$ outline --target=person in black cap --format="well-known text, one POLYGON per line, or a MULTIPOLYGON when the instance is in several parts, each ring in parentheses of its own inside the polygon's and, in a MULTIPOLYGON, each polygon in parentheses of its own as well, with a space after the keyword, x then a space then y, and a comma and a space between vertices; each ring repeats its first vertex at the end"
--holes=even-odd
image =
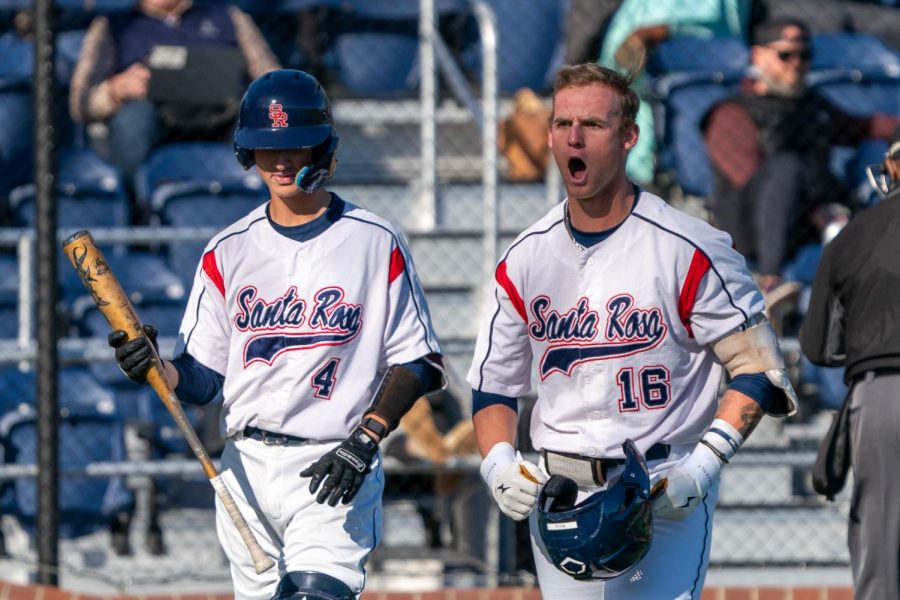
POLYGON ((801 327, 800 340, 802 351, 813 363, 829 366, 845 365, 845 380, 850 386, 850 453, 854 476, 848 536, 855 595, 858 600, 900 598, 900 480, 897 476, 897 464, 900 459, 900 327, 900 238, 897 234, 900 223, 900 129, 898 125, 883 162, 871 178, 883 200, 860 212, 825 249, 816 274, 808 313, 801 327))
POLYGON ((851 117, 806 86, 806 79, 812 55, 809 30, 803 22, 786 19, 767 22, 755 28, 751 53, 751 78, 745 81, 738 94, 714 106, 703 121, 704 134, 714 172, 714 189, 711 199, 712 211, 716 225, 732 235, 736 249, 750 260, 764 293, 768 294, 781 284, 781 269, 794 250, 803 244, 818 240, 814 217, 816 210, 830 204, 851 205, 847 191, 829 171, 829 156, 832 145, 856 145, 866 137, 886 139, 900 120, 895 116, 877 114, 864 118, 851 117))

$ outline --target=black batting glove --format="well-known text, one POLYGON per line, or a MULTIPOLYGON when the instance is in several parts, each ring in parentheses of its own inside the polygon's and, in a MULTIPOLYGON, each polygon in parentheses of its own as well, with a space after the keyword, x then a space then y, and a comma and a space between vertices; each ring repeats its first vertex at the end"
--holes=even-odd
POLYGON ((144 336, 140 336, 132 340, 127 340, 127 333, 122 330, 116 330, 108 335, 108 344, 115 349, 116 362, 124 374, 133 381, 140 384, 146 383, 146 375, 152 363, 153 353, 150 348, 151 342, 154 350, 158 353, 157 330, 153 325, 143 325, 144 336))
POLYGON ((321 488, 316 497, 316 501, 321 504, 326 502, 333 507, 340 499, 343 504, 348 504, 358 492, 366 476, 371 471, 371 463, 378 451, 378 442, 361 428, 358 427, 351 435, 338 446, 327 453, 300 473, 300 477, 311 477, 309 492, 315 494, 321 483, 321 488))

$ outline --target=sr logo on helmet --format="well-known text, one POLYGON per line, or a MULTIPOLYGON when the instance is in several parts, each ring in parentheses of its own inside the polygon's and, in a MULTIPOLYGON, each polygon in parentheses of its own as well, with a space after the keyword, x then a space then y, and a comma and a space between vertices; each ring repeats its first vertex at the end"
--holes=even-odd
POLYGON ((538 501, 538 527, 541 539, 553 564, 560 570, 577 579, 611 579, 628 571, 649 552, 653 529, 650 479, 645 460, 630 439, 623 444, 626 459, 622 474, 611 480, 605 490, 596 493, 576 504, 578 489, 575 481, 560 475, 552 475, 541 491, 538 501))
POLYGON ((296 183, 304 192, 311 193, 320 187, 331 177, 336 163, 335 154, 339 139, 335 130, 329 98, 319 82, 313 77, 301 70, 283 69, 270 72, 260 77, 250 84, 242 99, 234 139, 234 150, 238 161, 246 170, 254 166, 254 150, 284 150, 312 148, 311 162, 298 173, 296 183))

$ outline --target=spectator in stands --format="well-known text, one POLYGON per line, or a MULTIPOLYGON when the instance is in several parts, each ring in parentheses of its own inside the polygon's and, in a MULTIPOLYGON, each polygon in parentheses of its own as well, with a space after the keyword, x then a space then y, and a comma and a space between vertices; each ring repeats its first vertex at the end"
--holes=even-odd
POLYGON ((896 466, 900 456, 897 432, 900 428, 900 281, 897 271, 897 258, 900 254, 900 239, 897 235, 897 224, 900 220, 900 129, 898 125, 882 165, 884 179, 876 184, 885 199, 859 213, 825 249, 815 278, 809 311, 800 331, 801 348, 811 362, 822 365, 846 367, 845 380, 851 387, 849 421, 850 459, 854 474, 848 536, 855 595, 858 600, 900 598, 900 502, 896 501, 900 488, 896 466))
POLYGON ((652 109, 646 98, 649 91, 647 78, 639 76, 643 71, 649 52, 666 38, 679 36, 710 37, 746 36, 749 24, 750 0, 697 0, 690 2, 660 2, 653 0, 624 0, 612 19, 604 37, 598 61, 602 65, 635 75, 635 88, 642 98, 637 120, 641 133, 637 146, 630 152, 627 165, 627 175, 633 181, 646 185, 654 180, 656 147, 652 109))
POLYGON ((91 139, 99 152, 121 168, 128 179, 151 150, 159 144, 174 140, 230 139, 243 85, 236 87, 236 98, 223 98, 223 104, 199 106, 154 101, 149 98, 151 71, 148 65, 155 48, 162 46, 195 47, 212 45, 239 49, 246 65, 246 78, 253 79, 280 66, 251 17, 229 4, 194 5, 190 0, 141 0, 134 10, 122 15, 96 17, 87 31, 80 56, 73 75, 70 94, 70 113, 75 122, 87 124, 89 136, 95 131, 94 123, 105 123, 106 140, 91 139))
POLYGON ((764 293, 773 293, 782 284, 781 270, 794 248, 818 237, 812 217, 818 207, 831 203, 850 205, 848 193, 829 170, 829 157, 832 144, 854 145, 866 137, 887 138, 899 120, 897 116, 879 115, 863 118, 849 116, 807 87, 806 79, 811 57, 809 30, 803 22, 792 20, 764 22, 755 29, 751 57, 753 77, 745 82, 738 94, 714 106, 704 119, 703 125, 706 142, 714 172, 714 187, 711 206, 716 225, 732 235, 736 248, 751 260, 764 293))

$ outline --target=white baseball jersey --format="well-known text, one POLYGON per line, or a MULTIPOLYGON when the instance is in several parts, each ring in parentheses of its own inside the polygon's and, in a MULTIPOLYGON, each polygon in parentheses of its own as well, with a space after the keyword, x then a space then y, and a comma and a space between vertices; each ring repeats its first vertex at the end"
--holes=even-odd
POLYGON ((266 203, 213 238, 204 251, 181 327, 177 352, 186 352, 224 377, 222 416, 225 436, 235 435, 249 425, 270 431, 319 440, 344 439, 358 423, 388 366, 409 362, 440 351, 420 284, 404 238, 391 224, 370 212, 333 196, 326 216, 331 226, 308 241, 298 242, 275 231, 267 218, 266 203))
POLYGON ((655 443, 684 444, 697 442, 713 420, 722 371, 707 345, 734 331, 764 308, 763 298, 727 234, 673 208, 658 197, 641 190, 635 210, 608 238, 584 250, 573 241, 564 220, 563 202, 517 238, 498 265, 493 290, 488 299, 468 380, 474 390, 514 397, 528 393, 536 380, 538 399, 532 415, 530 434, 535 448, 593 456, 622 457, 621 443, 630 437, 644 453, 655 443))

